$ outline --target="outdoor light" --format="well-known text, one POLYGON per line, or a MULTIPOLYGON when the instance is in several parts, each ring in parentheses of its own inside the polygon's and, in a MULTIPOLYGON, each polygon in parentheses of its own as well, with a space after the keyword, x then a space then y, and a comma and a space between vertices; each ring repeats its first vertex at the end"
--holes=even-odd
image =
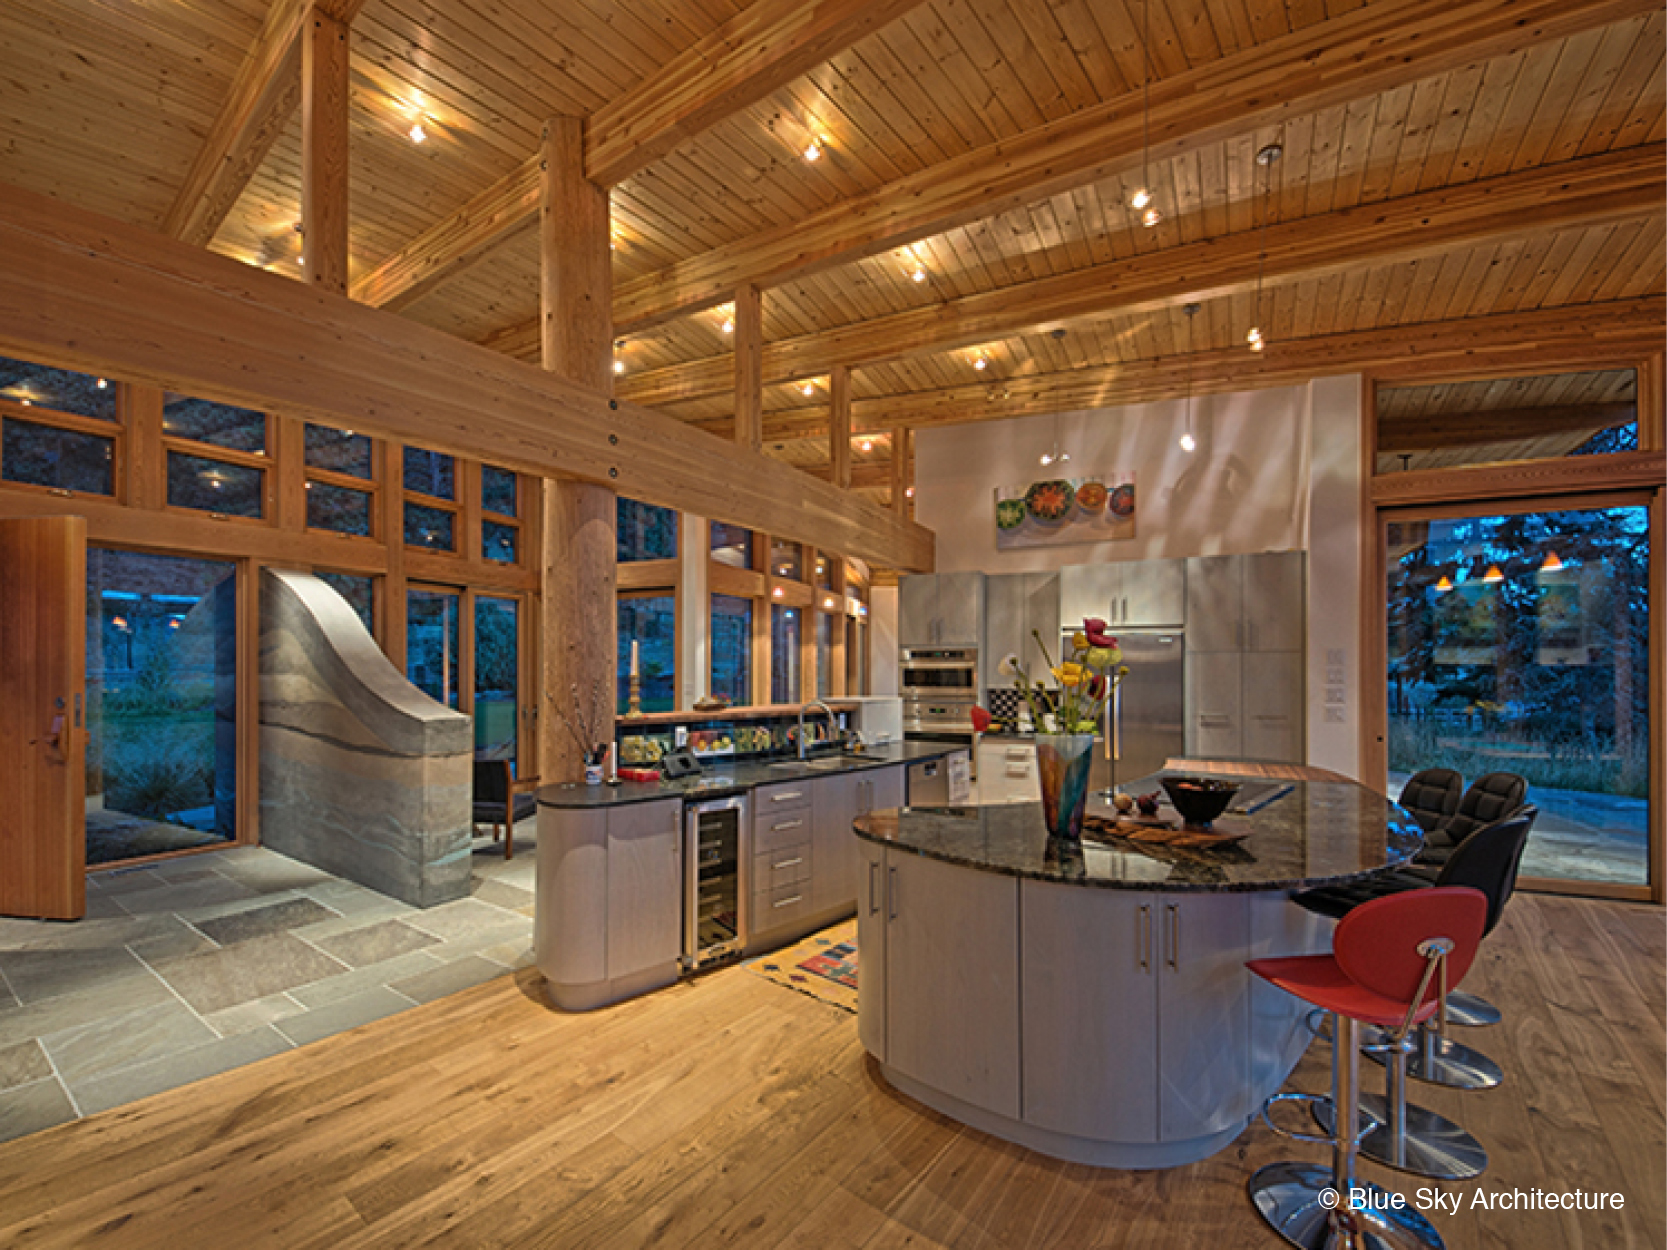
POLYGON ((1503 580, 1503 574, 1497 564, 1490 564, 1486 572, 1482 578, 1483 583, 1496 583, 1503 580))
POLYGON ((1552 572, 1561 570, 1564 567, 1562 562, 1555 551, 1551 551, 1547 555, 1541 567, 1541 572, 1552 572))

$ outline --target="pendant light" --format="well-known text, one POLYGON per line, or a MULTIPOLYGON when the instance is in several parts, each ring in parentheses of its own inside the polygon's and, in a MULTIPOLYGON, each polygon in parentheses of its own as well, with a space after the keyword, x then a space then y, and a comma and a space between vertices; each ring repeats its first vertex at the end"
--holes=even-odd
POLYGON ((1195 451, 1197 443, 1193 433, 1192 402, 1193 378, 1193 320, 1201 307, 1200 303, 1193 302, 1185 305, 1183 310, 1188 319, 1188 343, 1185 398, 1185 427, 1179 442, 1181 449, 1189 454, 1195 451))
POLYGON ((1262 201, 1261 244, 1259 252, 1257 281, 1252 326, 1245 337, 1251 351, 1260 352, 1265 348, 1265 336, 1261 326, 1266 254, 1266 234, 1271 207, 1272 166, 1282 157, 1282 146, 1278 143, 1271 143, 1258 150, 1255 157, 1256 164, 1264 170, 1264 184, 1262 201))
POLYGON ((1143 96, 1143 125, 1142 182, 1130 200, 1130 207, 1141 213, 1142 224, 1148 228, 1155 227, 1163 218, 1153 203, 1153 197, 1150 190, 1149 161, 1150 114, 1149 95, 1151 72, 1149 10, 1151 0, 1142 0, 1143 96))

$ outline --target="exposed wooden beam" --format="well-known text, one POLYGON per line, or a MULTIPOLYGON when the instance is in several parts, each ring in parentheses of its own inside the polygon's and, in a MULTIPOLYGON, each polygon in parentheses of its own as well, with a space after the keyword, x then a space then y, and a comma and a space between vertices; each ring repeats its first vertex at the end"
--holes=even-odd
POLYGON ((631 497, 802 541, 890 567, 929 571, 934 560, 931 532, 760 454, 750 453, 659 413, 621 402, 408 320, 42 195, 0 184, 0 353, 410 441, 531 473, 604 483, 631 497))
POLYGON ((796 78, 920 4, 918 0, 756 0, 640 84, 596 110, 586 155, 586 175, 603 186, 614 186, 709 127, 767 97, 796 78))
MULTIPOLYGON (((766 385, 824 373, 835 364, 871 364, 919 353, 953 349, 1119 311, 1132 312, 1218 297, 1255 286, 1260 251, 1266 247, 1265 277, 1270 284, 1299 281, 1358 266, 1411 258, 1487 241, 1501 241, 1572 224, 1619 220, 1660 212, 1667 164, 1661 144, 1650 144, 1277 224, 1267 228, 1173 247, 766 345, 762 361, 766 385)), ((731 385, 727 357, 712 357, 637 374, 619 392, 634 402, 654 405, 722 393, 731 385)))
MULTIPOLYGON (((1432 322, 1292 340, 1274 340, 1263 354, 1236 348, 1184 355, 858 400, 853 403, 853 428, 860 433, 879 433, 900 424, 919 427, 1144 403, 1181 395, 1190 371, 1194 393, 1203 394, 1301 384, 1315 377, 1361 372, 1397 382, 1433 382, 1532 375, 1602 367, 1625 367, 1645 359, 1659 347, 1667 321, 1667 298, 1657 297, 1432 322)), ((765 431, 766 443, 823 437, 828 417, 819 406, 769 413, 765 431)), ((727 420, 693 423, 720 435, 727 431, 727 420)))
POLYGON ((347 291, 349 215, 349 27, 320 5, 312 5, 302 31, 302 213, 305 281, 337 293, 347 291))
POLYGON ((585 121, 578 117, 554 117, 545 123, 541 140, 539 219, 541 271, 541 361, 545 368, 602 396, 613 394, 611 310, 611 263, 609 251, 609 198, 606 190, 582 176, 585 121))
MULTIPOLYGON (((1400 85, 1656 10, 1656 0, 1404 0, 1367 6, 1150 84, 1152 157, 1163 160, 1306 113, 1364 98, 1400 85)), ((773 285, 1004 212, 1127 170, 1143 151, 1140 94, 1131 93, 955 157, 778 228, 767 230, 622 285, 615 295, 615 329, 624 335, 721 302, 743 282, 773 285)))
MULTIPOLYGON (((162 222, 164 234, 202 247, 209 244, 302 100, 300 33, 313 6, 312 0, 273 0, 257 37, 238 72, 226 99, 162 222)), ((332 0, 321 8, 349 26, 364 0, 332 0)))
POLYGON ((1426 413, 1379 419, 1377 451, 1387 453, 1423 451, 1480 444, 1529 439, 1570 432, 1592 432, 1636 419, 1636 405, 1631 402, 1621 402, 1426 413))
POLYGON ((763 339, 761 290, 755 286, 745 286, 736 291, 734 301, 731 372, 734 395, 734 438, 737 445, 756 451, 761 447, 763 422, 761 368, 763 339))
POLYGON ((356 300, 393 311, 404 309, 504 244, 514 240, 535 225, 539 203, 540 159, 537 154, 353 283, 352 294, 356 300))
POLYGON ((909 510, 908 489, 910 482, 910 463, 912 452, 912 430, 908 427, 898 426, 891 433, 890 487, 890 505, 894 513, 900 517, 907 517, 909 510))
POLYGON ((852 410, 849 366, 841 364, 831 369, 829 377, 829 452, 833 484, 844 490, 852 485, 851 431, 852 410))

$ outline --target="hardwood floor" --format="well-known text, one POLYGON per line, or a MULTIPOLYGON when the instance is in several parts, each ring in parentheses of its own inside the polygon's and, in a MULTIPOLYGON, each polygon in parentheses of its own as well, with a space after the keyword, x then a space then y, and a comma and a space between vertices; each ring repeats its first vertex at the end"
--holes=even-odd
MULTIPOLYGON (((541 1006, 528 971, 219 1077, 0 1147, 0 1246, 224 1248, 483 1247, 1278 1247, 1244 1198, 1244 1178, 1271 1158, 1323 1156, 1252 1127, 1229 1150, 1193 1167, 1158 1173, 1109 1172, 1056 1162, 959 1127, 889 1091, 859 1048, 854 1017, 737 968, 596 1014, 568 1017, 541 1006)), ((1667 1073, 1663 911, 1642 906, 1518 895, 1468 981, 1505 1009, 1505 1024, 1463 1035, 1505 1065, 1505 1086, 1468 1095, 1415 1084, 1415 1100, 1464 1122, 1493 1154, 1481 1190, 1586 1188, 1626 1194, 1622 1212, 1488 1212, 1469 1208, 1476 1183, 1447 1186, 1465 1205, 1435 1219, 1450 1247, 1661 1247, 1667 1212, 1667 1073)), ((1293 1084, 1319 1090, 1327 1079, 1326 1051, 1316 1046, 1293 1084)), ((1423 1183, 1366 1166, 1367 1175, 1411 1195, 1423 1183)))

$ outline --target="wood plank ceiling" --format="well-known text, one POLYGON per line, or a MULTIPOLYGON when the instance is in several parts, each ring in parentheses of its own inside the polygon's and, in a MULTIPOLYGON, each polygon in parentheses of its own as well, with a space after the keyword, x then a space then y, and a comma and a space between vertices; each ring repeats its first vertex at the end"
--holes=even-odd
MULTIPOLYGON (((884 496, 891 425, 997 417, 1083 401, 1088 380, 1128 377, 1120 402, 1179 391, 1178 359, 1191 352, 1202 391, 1292 372, 1339 372, 1394 353, 1410 334, 1524 336, 1535 317, 1659 333, 1667 269, 1662 202, 1664 18, 1659 4, 1625 0, 1523 0, 1509 16, 1481 0, 1149 0, 892 0, 870 29, 808 71, 692 135, 613 187, 619 392, 721 432, 733 414, 723 281, 764 285, 766 445, 802 468, 826 467, 827 361, 853 363, 856 488, 884 496), (1147 230, 1128 201, 1144 180, 1164 220, 1147 230), (1243 347, 1256 323, 1271 343, 1261 358, 1243 347), (1152 116, 1149 159, 1139 143, 1146 95, 1152 116), (1255 153, 1275 142, 1284 156, 1264 170, 1255 153), (1070 148, 1059 169, 1026 167, 1070 148), (1428 233, 1393 226, 1399 212, 1428 233)), ((748 11, 750 0, 366 0, 353 20, 352 273, 357 283, 490 187, 511 187, 552 114, 597 114, 748 11)), ((269 15, 263 0, 181 0, 158 6, 93 0, 0 5, 2 178, 137 224, 161 228, 269 15)), ((537 234, 510 228, 400 310, 426 325, 536 359, 537 234)), ((299 277, 300 122, 290 116, 213 238, 214 250, 299 277)))

